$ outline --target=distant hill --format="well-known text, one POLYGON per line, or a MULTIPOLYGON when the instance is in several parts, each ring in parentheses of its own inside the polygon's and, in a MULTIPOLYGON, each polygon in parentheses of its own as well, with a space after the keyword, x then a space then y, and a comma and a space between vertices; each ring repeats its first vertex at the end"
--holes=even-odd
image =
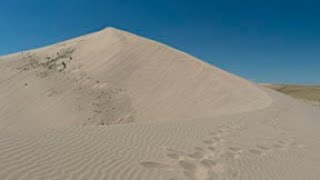
POLYGON ((320 107, 320 84, 319 86, 315 86, 297 85, 293 85, 275 84, 270 84, 266 85, 263 85, 267 87, 283 93, 293 97, 296 98, 303 100, 316 106, 320 107))

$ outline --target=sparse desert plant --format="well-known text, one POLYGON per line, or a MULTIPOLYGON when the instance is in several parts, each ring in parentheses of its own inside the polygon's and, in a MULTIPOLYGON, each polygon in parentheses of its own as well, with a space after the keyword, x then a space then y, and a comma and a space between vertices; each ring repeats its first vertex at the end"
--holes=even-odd
POLYGON ((46 77, 51 74, 51 73, 64 71, 67 67, 67 62, 71 60, 72 60, 72 54, 75 50, 72 48, 66 48, 57 52, 55 57, 47 56, 43 58, 34 53, 27 53, 25 58, 27 62, 17 68, 19 70, 24 70, 22 71, 31 70, 36 70, 38 76, 42 78, 46 77))

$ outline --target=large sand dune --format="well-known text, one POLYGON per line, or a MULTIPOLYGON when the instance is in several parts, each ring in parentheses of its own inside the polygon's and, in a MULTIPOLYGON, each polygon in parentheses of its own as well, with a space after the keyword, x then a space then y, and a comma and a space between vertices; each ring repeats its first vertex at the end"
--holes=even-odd
POLYGON ((320 179, 320 140, 319 135, 320 121, 320 111, 313 107, 257 85, 205 63, 189 55, 153 41, 119 30, 108 28, 102 31, 40 49, 0 57, 0 179, 134 179, 176 179, 254 179, 289 179, 320 179))

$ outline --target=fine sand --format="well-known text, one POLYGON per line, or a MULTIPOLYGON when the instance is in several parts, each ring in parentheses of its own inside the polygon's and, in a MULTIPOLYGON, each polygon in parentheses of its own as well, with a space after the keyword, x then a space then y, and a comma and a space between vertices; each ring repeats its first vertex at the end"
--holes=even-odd
POLYGON ((320 109, 255 84, 205 63, 189 55, 153 41, 116 29, 108 28, 102 31, 40 49, 0 57, 0 180, 77 179, 143 180, 183 180, 187 179, 206 180, 212 179, 275 180, 320 180, 320 109))

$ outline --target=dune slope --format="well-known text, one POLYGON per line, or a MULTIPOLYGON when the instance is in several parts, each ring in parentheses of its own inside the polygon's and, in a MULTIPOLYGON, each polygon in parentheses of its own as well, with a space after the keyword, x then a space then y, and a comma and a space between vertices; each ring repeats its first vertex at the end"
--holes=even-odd
POLYGON ((9 124, 15 121, 24 121, 17 124, 43 126, 63 126, 72 124, 91 125, 102 125, 141 121, 156 121, 213 117, 219 115, 248 111, 266 107, 271 101, 266 94, 253 84, 207 64, 188 55, 156 42, 119 30, 108 28, 102 31, 41 49, 15 54, 1 58, 0 71, 6 75, 1 77, 0 92, 2 96, 0 107, 2 107, 3 121, 7 120, 9 124))

